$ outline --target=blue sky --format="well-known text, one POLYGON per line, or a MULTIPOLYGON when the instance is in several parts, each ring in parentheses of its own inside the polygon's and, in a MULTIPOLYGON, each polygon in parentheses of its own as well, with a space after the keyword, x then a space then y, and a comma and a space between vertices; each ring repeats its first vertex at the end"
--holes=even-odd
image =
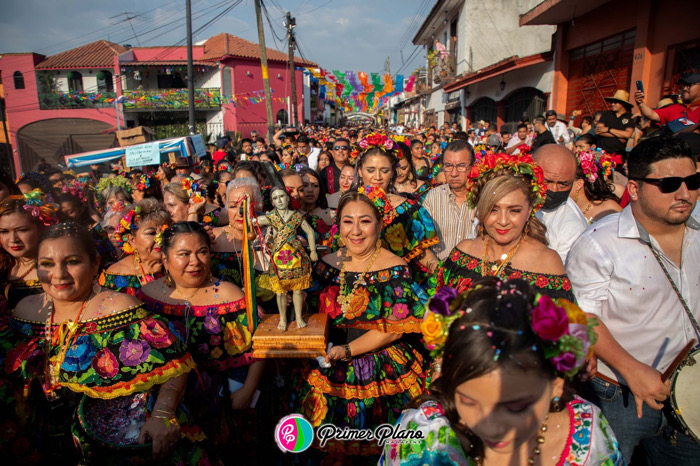
MULTIPOLYGON (((284 13, 289 10, 296 19, 296 35, 302 55, 327 69, 373 72, 383 72, 386 58, 390 56, 391 72, 408 75, 425 61, 423 50, 416 50, 411 40, 436 0, 264 0, 275 34, 265 20, 266 46, 286 51, 285 32, 282 25, 284 13)), ((0 21, 0 52, 34 52, 50 55, 100 39, 106 39, 120 44, 143 45, 171 45, 185 40, 185 0, 13 0, 5 3, 0 21)), ((227 32, 257 43, 254 0, 192 0, 193 30, 198 29, 230 6, 238 4, 195 37, 195 43, 222 32, 227 32)))

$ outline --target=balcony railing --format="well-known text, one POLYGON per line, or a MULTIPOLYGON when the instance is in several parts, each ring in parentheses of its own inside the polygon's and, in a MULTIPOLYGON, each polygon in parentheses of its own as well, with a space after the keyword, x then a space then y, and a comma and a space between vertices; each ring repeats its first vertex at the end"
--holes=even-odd
MULTIPOLYGON (((123 105, 125 110, 188 110, 188 89, 158 89, 156 90, 124 90, 123 94, 124 96, 123 105)), ((218 109, 221 105, 221 98, 220 89, 216 88, 203 88, 201 89, 195 89, 195 94, 194 98, 195 108, 206 109, 218 109)))
POLYGON ((455 51, 453 50, 441 55, 437 54, 431 63, 429 63, 430 67, 429 70, 432 83, 436 85, 444 84, 450 82, 455 78, 456 72, 455 62, 456 63, 455 51))
POLYGON ((41 110, 68 109, 101 108, 109 108, 113 106, 116 98, 116 93, 111 92, 93 93, 82 93, 70 92, 68 93, 56 92, 54 93, 38 93, 39 105, 41 110))

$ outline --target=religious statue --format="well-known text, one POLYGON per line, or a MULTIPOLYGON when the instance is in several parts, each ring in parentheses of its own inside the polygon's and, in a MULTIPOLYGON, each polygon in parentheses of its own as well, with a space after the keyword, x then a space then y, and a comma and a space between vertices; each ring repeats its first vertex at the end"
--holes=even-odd
POLYGON ((271 288, 276 294, 277 304, 280 317, 278 329, 285 332, 287 325, 286 311, 287 307, 287 292, 292 291, 292 300, 298 329, 307 326, 302 317, 303 305, 303 291, 311 286, 311 261, 318 261, 313 228, 305 221, 300 213, 289 208, 290 198, 284 186, 273 186, 270 193, 273 210, 262 216, 258 216, 254 221, 260 227, 270 226, 273 230, 271 242, 271 258, 269 266, 270 282, 271 288), (301 242, 297 236, 299 227, 306 232, 311 255, 307 255, 301 242))

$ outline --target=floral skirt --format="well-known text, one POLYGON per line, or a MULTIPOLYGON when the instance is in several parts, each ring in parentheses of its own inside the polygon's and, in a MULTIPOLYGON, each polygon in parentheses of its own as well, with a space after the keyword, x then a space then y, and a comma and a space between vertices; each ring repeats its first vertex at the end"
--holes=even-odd
MULTIPOLYGON (((411 342, 401 340, 375 352, 364 354, 347 362, 337 361, 329 368, 312 367, 308 363, 296 381, 296 386, 291 399, 292 410, 302 414, 316 427, 325 424, 332 424, 340 428, 373 429, 384 423, 395 424, 402 411, 412 399, 424 393, 426 388, 427 364, 424 356, 411 342)), ((328 441, 322 450, 333 455, 379 455, 382 449, 374 441, 328 441)))
MULTIPOLYGON (((152 443, 138 444, 140 431, 148 416, 149 408, 156 400, 152 394, 136 393, 110 400, 95 399, 85 396, 78 405, 71 430, 74 442, 81 454, 81 464, 118 465, 132 465, 153 464, 152 443)), ((181 439, 165 464, 206 466, 214 463, 202 447, 207 438, 200 429, 188 423, 188 413, 182 407, 178 409, 178 419, 181 425, 181 439)))

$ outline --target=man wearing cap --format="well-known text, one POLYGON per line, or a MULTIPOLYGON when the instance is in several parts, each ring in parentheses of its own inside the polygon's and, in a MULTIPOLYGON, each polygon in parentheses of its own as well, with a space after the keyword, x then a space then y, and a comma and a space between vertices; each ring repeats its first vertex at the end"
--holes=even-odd
POLYGON ((654 110, 644 103, 645 93, 639 90, 635 94, 635 100, 643 116, 647 117, 649 120, 658 122, 662 125, 666 125, 670 122, 680 119, 690 120, 693 123, 700 123, 700 73, 686 74, 679 80, 678 84, 681 89, 681 97, 683 104, 675 104, 654 110))
POLYGON ((609 154, 625 154, 627 142, 634 132, 634 123, 630 111, 634 105, 628 102, 629 97, 629 93, 623 90, 617 90, 613 96, 604 99, 611 104, 611 110, 603 112, 598 123, 596 125, 596 145, 609 154))

